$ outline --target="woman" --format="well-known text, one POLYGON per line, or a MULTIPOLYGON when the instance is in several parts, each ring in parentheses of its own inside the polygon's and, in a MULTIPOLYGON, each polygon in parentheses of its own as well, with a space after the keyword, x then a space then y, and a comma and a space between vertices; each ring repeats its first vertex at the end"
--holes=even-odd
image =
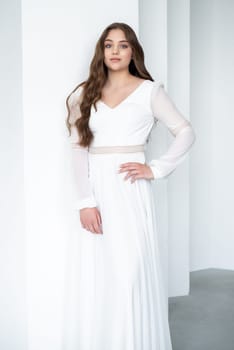
POLYGON ((67 98, 68 116, 66 122, 70 132, 77 194, 76 207, 79 211, 81 227, 80 233, 82 242, 79 277, 79 306, 74 332, 76 339, 72 341, 71 349, 88 350, 172 350, 166 304, 166 295, 163 285, 158 247, 157 228, 152 190, 152 181, 167 177, 183 161, 195 139, 195 135, 190 122, 183 117, 167 94, 161 81, 154 81, 144 65, 144 53, 133 29, 125 23, 112 23, 103 32, 96 45, 95 53, 90 66, 90 73, 88 79, 77 86, 67 98), (152 129, 158 120, 165 124, 175 138, 165 154, 146 163, 144 150, 152 129))

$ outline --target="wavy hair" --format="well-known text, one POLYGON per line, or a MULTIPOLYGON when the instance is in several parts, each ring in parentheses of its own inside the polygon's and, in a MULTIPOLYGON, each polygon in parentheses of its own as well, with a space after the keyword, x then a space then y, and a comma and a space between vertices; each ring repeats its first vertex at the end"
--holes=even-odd
POLYGON ((110 30, 115 29, 121 29, 124 33, 132 49, 132 58, 129 64, 129 72, 134 76, 153 81, 153 79, 147 70, 144 63, 144 53, 142 48, 133 29, 127 24, 118 22, 114 22, 106 27, 100 37, 96 44, 94 55, 90 65, 88 80, 82 82, 78 85, 75 88, 69 95, 66 100, 66 105, 68 112, 66 120, 66 125, 69 131, 69 135, 71 135, 71 128, 72 124, 76 127, 79 137, 79 146, 88 147, 92 141, 94 137, 89 125, 90 112, 93 104, 96 112, 97 111, 96 104, 102 95, 102 89, 106 82, 108 75, 108 70, 104 62, 104 42, 110 30), (81 85, 83 88, 81 103, 75 106, 78 114, 78 109, 81 116, 75 119, 74 123, 71 122, 71 110, 69 100, 71 96, 81 85))

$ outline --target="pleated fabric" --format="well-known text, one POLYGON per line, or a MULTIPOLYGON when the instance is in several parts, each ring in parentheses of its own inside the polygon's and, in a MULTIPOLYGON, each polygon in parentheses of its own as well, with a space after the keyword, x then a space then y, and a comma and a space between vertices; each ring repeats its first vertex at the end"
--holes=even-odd
POLYGON ((78 278, 78 285, 76 297, 77 304, 74 310, 73 326, 69 330, 69 344, 66 342, 66 350, 172 350, 168 320, 166 293, 164 289, 158 243, 158 235, 152 191, 150 180, 139 179, 131 184, 130 179, 124 180, 126 173, 118 173, 119 165, 126 162, 145 162, 145 152, 139 152, 135 153, 89 154, 90 183, 98 205, 102 219, 103 234, 95 234, 82 228, 80 232, 80 246, 78 278))

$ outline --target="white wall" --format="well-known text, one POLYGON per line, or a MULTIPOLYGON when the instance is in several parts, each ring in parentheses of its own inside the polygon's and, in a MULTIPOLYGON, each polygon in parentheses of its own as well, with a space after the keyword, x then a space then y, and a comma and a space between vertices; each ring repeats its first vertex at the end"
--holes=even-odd
POLYGON ((197 270, 212 267, 230 269, 234 269, 234 257, 233 253, 234 237, 233 209, 234 205, 234 189, 233 185, 234 171, 232 149, 234 148, 233 139, 234 120, 233 115, 234 66, 234 48, 233 41, 234 25, 233 21, 234 5, 233 1, 193 0, 191 4, 191 119, 197 135, 196 149, 191 158, 191 175, 190 179, 191 187, 191 270, 197 270))
POLYGON ((0 62, 0 102, 1 106, 0 129, 1 151, 0 212, 1 221, 0 268, 0 348, 6 350, 20 349, 25 350, 27 338, 26 333, 26 270, 25 258, 26 242, 24 222, 23 167, 24 163, 23 154, 23 126, 22 103, 22 71, 21 28, 21 15, 20 2, 16 0, 0 1, 0 43, 1 47, 0 62))
MULTIPOLYGON (((184 0, 168 1, 164 0, 150 1, 146 2, 143 0, 139 2, 140 6, 140 35, 146 56, 147 67, 155 80, 161 79, 164 83, 166 89, 180 111, 184 114, 187 119, 190 119, 189 110, 190 41, 189 32, 190 19, 189 16, 189 0, 184 0)), ((168 284, 168 296, 186 295, 189 291, 189 175, 188 158, 177 170, 166 179, 162 179, 155 183, 154 187, 160 242, 160 249, 162 253, 163 261, 163 268, 165 272, 165 283, 168 284)), ((162 155, 166 150, 173 139, 172 135, 166 130, 165 126, 159 123, 152 133, 150 145, 148 153, 148 159, 162 155)))
POLYGON ((234 116, 233 107, 234 85, 234 24, 233 20, 234 12, 234 2, 230 0, 218 1, 214 1, 214 26, 213 30, 214 40, 214 72, 215 82, 214 99, 215 103, 214 107, 212 141, 213 154, 211 167, 212 181, 212 223, 211 246, 211 265, 214 267, 234 270, 234 223, 233 219, 234 197, 234 186, 233 182, 234 176, 234 158, 233 154, 234 144, 233 132, 234 128, 234 116))

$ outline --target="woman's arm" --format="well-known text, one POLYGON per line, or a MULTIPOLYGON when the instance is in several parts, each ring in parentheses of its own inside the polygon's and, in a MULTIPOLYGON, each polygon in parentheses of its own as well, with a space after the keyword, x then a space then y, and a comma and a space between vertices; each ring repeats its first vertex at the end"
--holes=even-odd
POLYGON ((97 207, 97 204, 94 195, 92 191, 90 182, 89 178, 88 155, 88 147, 82 147, 78 145, 79 135, 75 126, 74 123, 77 119, 81 117, 80 108, 79 109, 80 102, 80 98, 82 90, 82 87, 79 87, 69 98, 68 102, 70 109, 70 122, 72 123, 71 130, 71 135, 70 139, 72 156, 72 165, 77 199, 76 203, 75 208, 79 210, 85 208, 97 207))
POLYGON ((152 113, 156 119, 160 121, 165 124, 168 129, 175 138, 172 142, 166 153, 157 159, 153 159, 147 164, 151 169, 154 176, 153 180, 165 177, 174 171, 179 164, 185 159, 189 150, 196 139, 194 131, 189 121, 186 119, 184 117, 177 108, 164 89, 164 86, 162 82, 156 82, 152 89, 151 98, 151 107, 152 113))

